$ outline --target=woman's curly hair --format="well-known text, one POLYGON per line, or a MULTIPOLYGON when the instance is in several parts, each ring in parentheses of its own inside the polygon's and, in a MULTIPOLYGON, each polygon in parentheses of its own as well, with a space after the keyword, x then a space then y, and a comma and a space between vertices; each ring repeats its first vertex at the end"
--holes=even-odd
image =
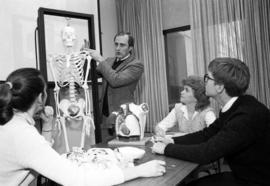
POLYGON ((205 85, 203 80, 204 79, 198 76, 188 76, 187 78, 182 81, 183 86, 188 86, 192 88, 194 96, 197 100, 197 103, 195 107, 195 110, 203 110, 210 105, 210 101, 208 96, 205 95, 205 85))

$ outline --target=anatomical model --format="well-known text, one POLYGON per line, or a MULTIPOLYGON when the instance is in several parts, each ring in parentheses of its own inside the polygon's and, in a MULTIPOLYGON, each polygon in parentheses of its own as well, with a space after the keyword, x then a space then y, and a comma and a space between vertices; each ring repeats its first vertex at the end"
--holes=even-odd
POLYGON ((136 141, 142 140, 144 137, 144 133, 146 122, 146 116, 149 110, 148 106, 146 103, 140 104, 142 105, 137 105, 133 103, 129 103, 127 104, 123 104, 119 107, 121 107, 120 112, 115 113, 113 113, 117 115, 115 128, 117 139, 121 140, 136 141))

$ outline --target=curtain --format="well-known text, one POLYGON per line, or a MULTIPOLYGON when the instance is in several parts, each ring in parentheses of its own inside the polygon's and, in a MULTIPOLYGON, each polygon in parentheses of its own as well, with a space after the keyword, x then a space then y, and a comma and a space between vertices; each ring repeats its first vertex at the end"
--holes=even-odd
POLYGON ((270 57, 270 42, 269 38, 270 20, 269 10, 270 10, 269 0, 190 0, 191 16, 191 24, 193 52, 194 66, 195 73, 202 75, 206 73, 209 62, 216 57, 234 57, 243 60, 249 67, 251 74, 251 81, 248 93, 252 94, 269 107, 270 107, 270 91, 269 87, 270 83, 270 76, 269 71, 270 65, 269 61, 270 57))
POLYGON ((167 84, 166 73, 165 54, 162 30, 161 0, 115 0, 116 4, 118 27, 118 31, 129 31, 135 37, 135 54, 138 59, 144 63, 144 73, 135 92, 135 97, 138 103, 146 102, 149 106, 149 112, 147 117, 146 132, 153 132, 155 124, 161 120, 168 112, 168 101, 167 84))
POLYGON ((244 16, 246 21, 245 23, 243 32, 244 38, 244 61, 246 61, 250 68, 251 76, 251 84, 250 88, 252 93, 263 103, 267 105, 270 109, 270 50, 270 11, 270 4, 269 0, 241 0, 244 2, 243 11, 243 18, 244 16))

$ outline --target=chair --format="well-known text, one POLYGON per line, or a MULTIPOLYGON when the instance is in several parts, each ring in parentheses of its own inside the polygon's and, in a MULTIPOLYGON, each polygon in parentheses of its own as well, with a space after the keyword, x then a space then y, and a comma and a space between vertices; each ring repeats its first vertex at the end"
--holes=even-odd
POLYGON ((197 178, 198 178, 209 175, 214 174, 222 173, 221 172, 221 165, 223 161, 223 158, 219 159, 211 163, 205 165, 201 165, 193 172, 193 176, 192 177, 196 179, 197 178))

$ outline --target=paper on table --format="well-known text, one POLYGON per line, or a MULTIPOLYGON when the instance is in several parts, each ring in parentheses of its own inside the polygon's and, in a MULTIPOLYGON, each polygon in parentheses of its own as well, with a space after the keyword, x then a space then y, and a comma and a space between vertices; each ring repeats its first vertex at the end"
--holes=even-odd
POLYGON ((120 147, 116 149, 122 154, 125 159, 129 159, 130 161, 134 161, 136 159, 140 159, 144 156, 145 152, 145 150, 139 148, 127 146, 123 147, 120 147))

